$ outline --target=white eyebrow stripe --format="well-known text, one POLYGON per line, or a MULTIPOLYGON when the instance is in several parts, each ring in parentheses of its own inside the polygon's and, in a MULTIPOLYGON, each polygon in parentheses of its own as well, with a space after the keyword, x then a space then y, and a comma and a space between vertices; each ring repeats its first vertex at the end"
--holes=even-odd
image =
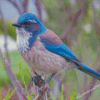
POLYGON ((28 20, 31 22, 38 23, 34 20, 28 20))

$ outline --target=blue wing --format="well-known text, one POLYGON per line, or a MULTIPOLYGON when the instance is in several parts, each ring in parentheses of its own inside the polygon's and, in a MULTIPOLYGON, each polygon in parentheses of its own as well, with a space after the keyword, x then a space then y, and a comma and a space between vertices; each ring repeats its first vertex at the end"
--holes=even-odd
POLYGON ((67 47, 64 43, 56 44, 51 41, 50 41, 47 39, 43 37, 41 37, 41 41, 44 45, 46 49, 50 51, 65 57, 71 59, 76 60, 74 61, 79 61, 72 51, 67 47))
POLYGON ((78 61, 79 61, 72 51, 64 44, 63 43, 59 45, 45 45, 46 49, 60 55, 65 57, 71 59, 78 61))
POLYGON ((77 64, 77 68, 82 71, 98 79, 99 81, 100 79, 100 73, 95 70, 91 68, 79 61, 72 51, 64 44, 63 43, 59 44, 55 44, 51 41, 49 41, 45 38, 41 38, 41 41, 44 45, 46 49, 52 52, 62 56, 65 57, 65 58, 70 60, 74 62, 75 64, 76 66, 77 64))

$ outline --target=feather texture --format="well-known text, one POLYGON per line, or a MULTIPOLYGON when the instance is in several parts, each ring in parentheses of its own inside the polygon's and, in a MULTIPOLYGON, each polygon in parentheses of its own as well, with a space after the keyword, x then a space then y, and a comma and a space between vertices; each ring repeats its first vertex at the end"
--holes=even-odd
POLYGON ((65 57, 67 57, 71 59, 73 59, 77 61, 79 61, 72 51, 64 44, 62 42, 58 36, 53 32, 49 30, 48 30, 44 33, 39 35, 41 39, 41 41, 44 45, 46 49, 57 54, 61 55, 65 57))
POLYGON ((70 62, 72 61, 68 61, 63 57, 58 55, 47 50, 43 44, 43 43, 40 42, 40 37, 38 36, 36 40, 33 44, 32 48, 27 52, 23 53, 21 53, 22 56, 29 66, 31 66, 31 68, 35 70, 37 73, 41 75, 42 73, 47 74, 52 74, 54 72, 58 72, 62 70, 62 69, 66 69, 73 68, 75 67, 74 63, 70 62))
POLYGON ((62 43, 61 39, 52 31, 48 29, 48 30, 44 32, 44 33, 39 35, 41 39, 42 44, 43 43, 46 43, 46 45, 51 45, 49 44, 54 45, 58 45, 62 43))
POLYGON ((30 49, 29 44, 30 44, 28 40, 30 40, 28 39, 32 37, 32 33, 30 32, 26 32, 23 28, 17 29, 19 28, 16 28, 17 36, 17 46, 19 51, 23 53, 29 50, 30 49))

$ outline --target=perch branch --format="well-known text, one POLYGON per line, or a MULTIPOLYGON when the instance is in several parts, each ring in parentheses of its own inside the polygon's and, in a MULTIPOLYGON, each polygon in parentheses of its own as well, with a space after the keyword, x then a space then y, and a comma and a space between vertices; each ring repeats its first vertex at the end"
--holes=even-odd
POLYGON ((46 86, 41 89, 41 97, 39 93, 37 95, 33 100, 46 100, 44 96, 48 88, 47 84, 46 86))
POLYGON ((47 98, 47 92, 46 92, 48 88, 49 91, 49 87, 48 84, 46 84, 42 76, 38 75, 37 75, 32 78, 32 82, 34 82, 34 83, 39 89, 40 93, 37 94, 33 100, 41 100, 39 99, 43 100, 46 100, 47 98))
POLYGON ((10 66, 4 55, 1 50, 0 48, 0 54, 3 61, 5 65, 6 69, 7 72, 12 83, 15 89, 16 88, 17 88, 16 93, 19 99, 20 100, 24 100, 26 99, 22 96, 23 94, 21 93, 25 90, 23 88, 17 79, 10 66))

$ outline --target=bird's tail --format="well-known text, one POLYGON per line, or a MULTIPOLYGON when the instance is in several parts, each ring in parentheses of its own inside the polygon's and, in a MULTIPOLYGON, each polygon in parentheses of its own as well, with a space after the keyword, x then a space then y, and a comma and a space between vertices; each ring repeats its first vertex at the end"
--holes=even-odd
POLYGON ((83 68, 80 69, 79 67, 78 69, 90 75, 99 80, 100 80, 100 73, 97 71, 93 69, 82 63, 81 64, 83 68))

